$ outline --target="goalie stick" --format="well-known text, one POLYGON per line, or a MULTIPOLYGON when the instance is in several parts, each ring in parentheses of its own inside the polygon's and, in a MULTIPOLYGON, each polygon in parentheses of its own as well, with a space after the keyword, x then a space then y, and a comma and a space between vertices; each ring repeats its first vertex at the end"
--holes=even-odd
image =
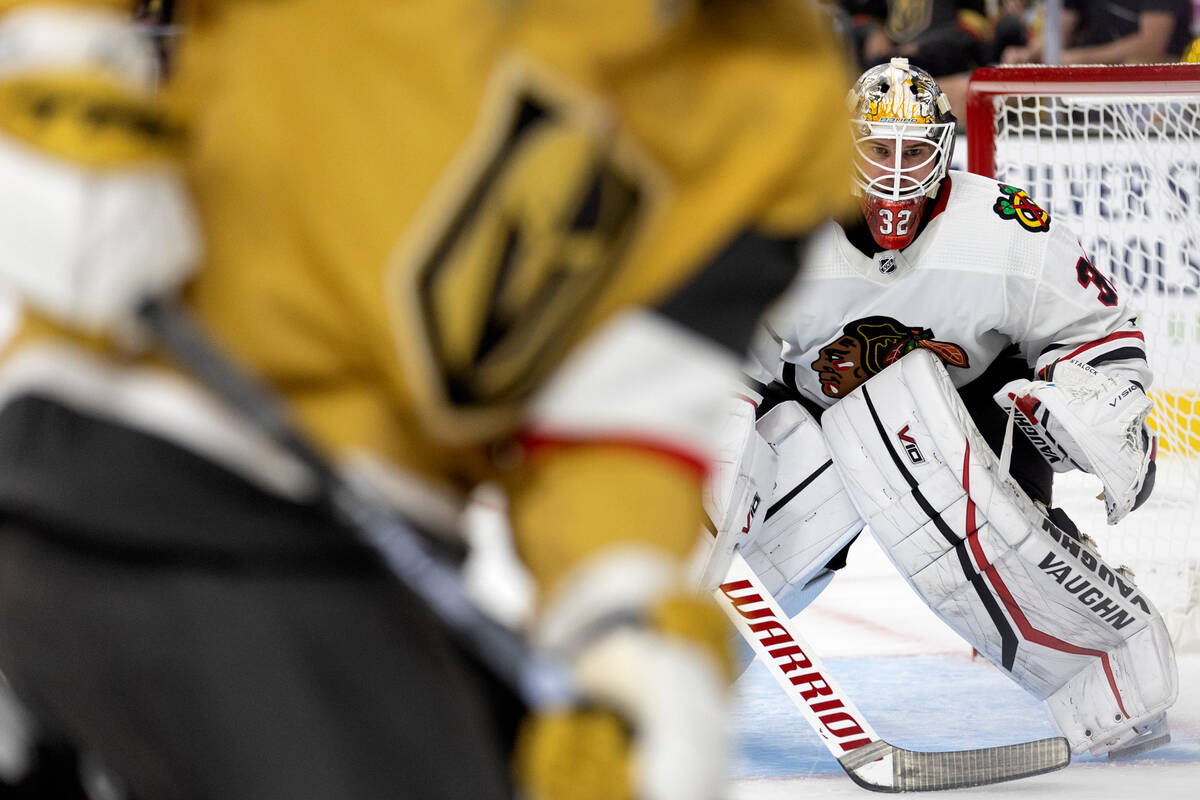
POLYGON ((393 574, 441 620, 460 642, 478 656, 532 708, 545 708, 565 704, 576 695, 563 666, 533 653, 522 637, 485 614, 466 592, 455 570, 431 552, 421 533, 388 508, 386 504, 338 473, 317 446, 284 414, 274 396, 248 376, 213 345, 186 311, 163 300, 150 300, 139 309, 139 317, 161 347, 207 387, 248 418, 261 431, 308 468, 316 480, 319 500, 327 504, 334 516, 373 548, 393 574))
MULTIPOLYGON (((427 604, 434 614, 534 708, 543 708, 568 702, 575 692, 561 667, 534 654, 520 637, 483 613, 465 592, 454 570, 431 554, 417 532, 378 501, 338 474, 324 455, 284 415, 272 396, 219 353, 184 310, 158 300, 145 303, 139 315, 161 346, 207 386, 248 417, 268 436, 309 468, 317 480, 321 497, 344 523, 376 551, 395 575, 427 604)), ((803 643, 788 630, 783 613, 736 551, 730 574, 713 595, 757 652, 777 667, 772 671, 849 775, 860 787, 889 792, 974 786, 1038 774, 1063 767, 1070 761, 1064 739, 1050 739, 1003 747, 958 752, 920 753, 897 748, 880 739, 803 643), (786 674, 795 669, 807 670, 796 678, 814 679, 803 688, 786 674), (778 665, 775 654, 788 661, 778 665), (761 631, 775 633, 759 638, 761 631)))
POLYGON ((1070 750, 1065 737, 1055 737, 1010 745, 959 751, 917 752, 897 747, 880 738, 806 643, 741 554, 734 549, 726 579, 712 591, 716 601, 770 672, 850 778, 864 789, 881 792, 927 791, 978 786, 1033 776, 1063 768, 1070 763, 1070 750))

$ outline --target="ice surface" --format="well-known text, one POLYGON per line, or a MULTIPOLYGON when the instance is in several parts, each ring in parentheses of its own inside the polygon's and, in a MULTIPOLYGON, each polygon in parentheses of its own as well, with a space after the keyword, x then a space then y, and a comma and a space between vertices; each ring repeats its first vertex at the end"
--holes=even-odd
MULTIPOLYGON (((1056 735, 1045 709, 984 659, 971 659, 971 650, 924 606, 902 581, 873 542, 865 535, 852 548, 849 566, 796 622, 798 627, 878 733, 893 744, 910 749, 955 749, 999 745, 1056 735)), ((871 794, 851 782, 761 664, 755 664, 736 682, 734 781, 731 797, 741 800, 812 797, 866 797, 871 794)), ((1200 653, 1180 656, 1180 700, 1168 713, 1172 729, 1171 744, 1122 763, 1078 755, 1066 770, 1006 784, 954 791, 946 798, 1011 796, 1030 800, 1119 796, 1151 796, 1156 800, 1200 799, 1200 653)))

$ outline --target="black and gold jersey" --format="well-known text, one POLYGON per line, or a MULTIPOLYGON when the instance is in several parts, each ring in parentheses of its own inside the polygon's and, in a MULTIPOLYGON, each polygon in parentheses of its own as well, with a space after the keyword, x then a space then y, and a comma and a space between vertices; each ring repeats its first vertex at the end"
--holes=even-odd
MULTIPOLYGON (((340 459, 362 458, 449 496, 489 479, 509 486, 524 554, 549 578, 614 536, 669 541, 668 550, 689 546, 699 518, 698 484, 724 383, 758 313, 793 275, 795 242, 848 201, 849 143, 839 120, 848 82, 831 31, 806 2, 551 2, 304 0, 261 2, 210 1, 179 5, 183 36, 165 99, 191 127, 185 166, 202 219, 207 255, 187 293, 187 303, 235 359, 268 384, 319 442, 340 459)), ((97 412, 212 456, 221 437, 174 434, 170 414, 97 412)), ((47 346, 47 335, 26 333, 7 358, 47 346)))

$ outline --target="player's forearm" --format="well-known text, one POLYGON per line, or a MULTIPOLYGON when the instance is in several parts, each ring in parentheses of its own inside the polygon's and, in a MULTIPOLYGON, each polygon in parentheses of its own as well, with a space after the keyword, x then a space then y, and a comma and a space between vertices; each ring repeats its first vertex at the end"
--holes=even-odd
POLYGON ((628 547, 658 551, 664 558, 682 560, 694 545, 701 527, 701 474, 694 466, 674 459, 669 454, 639 447, 634 443, 546 443, 542 452, 533 452, 523 475, 510 489, 513 523, 519 551, 541 587, 553 592, 568 575, 593 558, 614 547, 628 547))
POLYGON ((1166 50, 1175 24, 1172 15, 1162 12, 1147 12, 1141 16, 1140 26, 1137 32, 1104 44, 1069 49, 1063 52, 1063 64, 1110 63, 1140 63, 1162 61, 1167 55, 1166 50))
POLYGON ((1143 50, 1138 40, 1138 34, 1130 36, 1100 45, 1068 49, 1062 53, 1062 64, 1110 64, 1138 60, 1135 56, 1143 50))

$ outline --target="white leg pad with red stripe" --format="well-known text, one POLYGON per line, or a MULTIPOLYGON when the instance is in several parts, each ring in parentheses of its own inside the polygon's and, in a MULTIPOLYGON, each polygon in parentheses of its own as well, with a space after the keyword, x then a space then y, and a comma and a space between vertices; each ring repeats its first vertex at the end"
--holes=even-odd
POLYGON ((824 413, 822 424, 829 450, 853 500, 878 541, 910 585, 940 618, 1026 690, 1043 699, 1074 752, 1104 753, 1129 741, 1173 703, 1177 694, 1177 667, 1161 616, 1128 577, 1109 567, 1096 552, 1060 531, 1001 469, 997 458, 976 429, 940 361, 928 351, 916 350, 875 376, 824 413))

